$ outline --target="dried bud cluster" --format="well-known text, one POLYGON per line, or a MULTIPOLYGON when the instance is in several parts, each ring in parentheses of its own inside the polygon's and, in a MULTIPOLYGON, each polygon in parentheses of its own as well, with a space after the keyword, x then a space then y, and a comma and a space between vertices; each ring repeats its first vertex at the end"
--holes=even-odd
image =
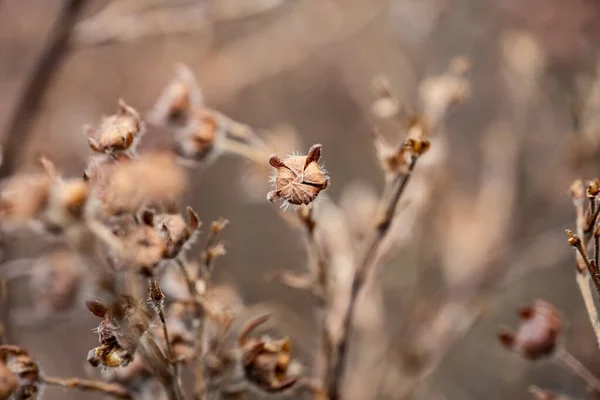
POLYGON ((329 180, 324 169, 318 163, 321 157, 322 150, 322 146, 319 144, 311 146, 307 156, 290 156, 283 160, 273 154, 269 160, 270 165, 277 170, 273 178, 273 190, 268 193, 268 200, 272 202, 280 199, 285 204, 297 206, 300 205, 307 205, 313 202, 321 191, 326 189, 329 184, 329 180))
POLYGON ((38 365, 24 348, 12 345, 2 345, 0 348, 0 394, 5 395, 2 399, 34 400, 39 398, 41 390, 41 374, 38 365))
POLYGON ((503 346, 529 360, 537 360, 545 358, 551 355, 556 348, 558 339, 562 329, 562 323, 561 318, 557 310, 550 304, 542 300, 537 300, 533 306, 524 307, 519 310, 519 314, 521 323, 516 333, 509 331, 504 331, 499 334, 499 338, 503 346))
POLYGON ((135 109, 126 104, 121 98, 118 102, 118 107, 117 111, 114 115, 104 118, 101 125, 98 129, 88 126, 85 129, 89 146, 94 152, 113 156, 125 152, 134 150, 144 131, 140 115, 135 109))
POLYGON ((278 339, 274 339, 268 336, 256 337, 249 337, 253 330, 268 320, 270 316, 266 315, 249 321, 241 331, 238 337, 238 342, 243 354, 243 363, 246 373, 248 379, 262 389, 269 392, 274 392, 283 391, 292 387, 298 380, 298 376, 290 374, 292 362, 291 351, 291 344, 289 338, 278 339))
POLYGON ((94 366, 102 365, 108 367, 114 367, 125 366, 132 361, 141 337, 149 327, 151 319, 151 313, 130 296, 122 295, 119 303, 115 304, 115 309, 112 310, 99 301, 88 301, 86 304, 90 312, 102 320, 97 329, 101 345, 88 352, 88 362, 94 366))

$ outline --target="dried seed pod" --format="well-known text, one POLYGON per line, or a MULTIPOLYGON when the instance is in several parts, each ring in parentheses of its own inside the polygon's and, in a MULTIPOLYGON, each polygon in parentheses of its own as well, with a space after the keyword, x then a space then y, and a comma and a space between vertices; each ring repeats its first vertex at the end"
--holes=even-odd
POLYGON ((289 338, 278 339, 274 339, 267 336, 258 337, 249 337, 250 333, 260 325, 264 323, 269 319, 269 315, 264 315, 256 318, 248 322, 242 329, 238 337, 238 343, 243 353, 242 360, 248 380, 252 382, 262 389, 269 392, 274 392, 283 391, 292 387, 300 378, 289 374, 289 368, 292 362, 291 353, 291 344, 289 338))
POLYGON ((118 255, 123 263, 134 268, 144 275, 151 276, 155 267, 166 257, 168 249, 166 241, 163 235, 152 226, 146 225, 138 225, 130 228, 122 239, 124 250, 124 254, 118 255))
POLYGON ((218 120, 215 115, 201 110, 196 110, 197 115, 190 119, 187 125, 179 130, 176 134, 175 152, 186 162, 195 164, 207 160, 210 156, 212 157, 217 155, 218 142, 222 140, 226 134, 224 127, 218 120))
POLYGON ((97 172, 91 187, 93 198, 90 205, 92 211, 105 217, 122 214, 138 212, 143 206, 147 207, 157 205, 161 208, 166 205, 176 204, 185 189, 186 174, 183 168, 178 165, 174 156, 167 152, 154 152, 145 154, 134 160, 105 165, 97 172))
POLYGON ((126 104, 124 100, 119 99, 117 112, 114 115, 104 118, 101 125, 98 129, 88 126, 84 127, 88 139, 88 143, 93 152, 112 155, 121 153, 130 150, 134 150, 140 139, 143 134, 143 125, 139 113, 133 108, 126 104))
POLYGON ((52 178, 46 174, 40 173, 33 174, 19 174, 11 177, 3 181, 0 186, 0 222, 2 229, 9 230, 23 228, 34 219, 38 218, 46 205, 53 182, 52 178))
POLYGON ((50 189, 45 209, 43 213, 40 217, 40 221, 44 229, 49 232, 56 233, 61 233, 70 228, 75 227, 80 227, 84 214, 84 210, 88 197, 88 184, 82 179, 73 179, 65 180, 57 179, 50 189))
POLYGON ((170 259, 174 259, 180 254, 182 250, 188 249, 193 243, 199 231, 201 224, 200 220, 196 212, 189 206, 187 210, 189 218, 189 224, 186 223, 180 214, 154 214, 149 211, 145 211, 141 217, 146 225, 154 227, 159 232, 165 243, 166 249, 164 257, 170 259))
POLYGON ((122 295, 114 309, 110 309, 99 301, 87 301, 86 305, 92 314, 102 319, 97 331, 101 345, 91 350, 88 354, 88 362, 94 366, 103 365, 107 367, 114 367, 125 366, 131 362, 136 351, 140 338, 149 327, 152 315, 144 306, 129 296, 122 295))
POLYGON ((9 375, 4 374, 8 380, 6 389, 9 390, 13 389, 13 393, 11 398, 22 400, 35 400, 40 396, 41 388, 41 375, 39 366, 32 358, 28 351, 21 347, 12 345, 0 345, 0 362, 10 371, 17 381, 17 386, 15 390, 13 386, 14 382, 9 375))
POLYGON ((158 125, 186 125, 189 120, 191 112, 194 108, 199 107, 203 105, 203 95, 190 69, 182 64, 178 64, 176 70, 176 74, 172 81, 166 86, 150 114, 150 121, 158 125))
POLYGON ((329 183, 329 179, 326 175, 324 170, 318 163, 321 156, 321 144, 313 145, 306 156, 291 156, 283 160, 279 159, 276 155, 271 156, 269 162, 272 167, 277 170, 273 178, 274 191, 269 192, 267 199, 272 202, 279 199, 285 204, 296 205, 307 205, 314 201, 320 192, 328 187, 329 183))
POLYGON ((561 318, 557 310, 549 303, 542 300, 536 300, 533 306, 524 307, 519 310, 520 320, 521 322, 516 333, 511 331, 505 330, 499 334, 499 338, 503 346, 529 360, 537 360, 545 358, 551 355, 556 348, 558 339, 562 329, 562 323, 561 318))

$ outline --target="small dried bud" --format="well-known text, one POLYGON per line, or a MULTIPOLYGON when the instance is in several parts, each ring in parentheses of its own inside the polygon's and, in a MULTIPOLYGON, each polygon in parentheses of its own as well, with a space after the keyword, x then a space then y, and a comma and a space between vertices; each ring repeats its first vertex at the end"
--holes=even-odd
POLYGON ((589 183, 586 190, 586 194, 588 198, 592 198, 596 196, 600 193, 600 182, 599 178, 594 180, 589 182, 589 183))
POLYGON ((124 263, 135 268, 144 275, 151 276, 154 268, 166 257, 168 249, 165 234, 160 232, 152 226, 144 225, 140 225, 132 228, 122 239, 125 251, 120 257, 124 263))
POLYGON ((581 179, 577 179, 571 184, 570 189, 571 196, 574 201, 583 199, 585 194, 585 187, 583 182, 581 179))
POLYGON ((116 154, 134 149, 143 133, 143 128, 140 116, 136 110, 125 103, 121 98, 118 102, 118 108, 116 113, 109 117, 104 118, 99 129, 96 129, 89 126, 85 128, 88 139, 89 146, 94 152, 106 154, 116 154))
POLYGON ((17 380, 17 387, 14 391, 14 380, 7 373, 3 374, 7 379, 7 385, 6 389, 9 391, 13 389, 13 398, 25 400, 36 400, 40 394, 40 386, 41 376, 39 367, 28 352, 22 347, 11 345, 2 345, 0 348, 0 363, 4 365, 13 375, 17 380))
POLYGON ((570 230, 566 230, 566 233, 568 238, 568 242, 569 246, 574 247, 579 247, 581 244, 581 240, 579 236, 575 234, 570 230))
POLYGON ((283 161, 273 154, 269 161, 270 165, 276 169, 276 173, 273 179, 274 185, 274 190, 269 193, 267 199, 272 202, 279 199, 285 204, 296 205, 307 205, 314 201, 320 192, 328 187, 329 183, 329 179, 325 174, 323 168, 318 165, 321 155, 321 145, 317 144, 312 146, 307 156, 290 156, 283 161))
POLYGON ((521 323, 516 333, 509 331, 504 331, 499 334, 499 338, 503 346, 510 350, 519 354, 529 360, 537 360, 547 357, 553 353, 556 347, 558 338, 562 329, 562 325, 561 318, 558 312, 551 304, 541 300, 537 300, 533 306, 520 308, 519 312, 521 323))
POLYGON ((219 219, 212 222, 211 225, 211 232, 215 235, 219 233, 229 225, 229 221, 227 219, 223 218, 219 218, 219 219))
POLYGON ((148 290, 149 298, 155 308, 159 310, 163 308, 165 297, 161 289, 158 280, 152 279, 149 284, 148 290))
POLYGON ((224 137, 226 132, 215 116, 209 113, 205 113, 200 111, 196 111, 199 115, 191 119, 187 125, 179 130, 176 135, 176 140, 175 151, 183 160, 195 163, 203 161, 210 155, 214 153, 216 143, 224 137))
POLYGON ((183 64, 179 64, 176 69, 176 75, 163 91, 156 103, 150 115, 150 121, 159 125, 184 125, 189 121, 191 110, 195 108, 203 105, 203 96, 190 69, 183 64))
POLYGON ((180 214, 158 214, 151 217, 146 213, 145 220, 146 224, 155 227, 165 242, 166 250, 164 257, 170 259, 174 259, 184 250, 190 247, 194 241, 201 225, 200 219, 195 211, 188 206, 189 226, 180 214))
POLYGON ((406 152, 401 149, 392 147, 385 139, 377 129, 372 131, 373 142, 381 168, 386 173, 394 175, 403 174, 408 172, 408 161, 406 152))
POLYGON ((291 353, 291 344, 289 339, 285 338, 277 340, 266 336, 259 338, 247 337, 254 329, 265 322, 269 319, 269 315, 264 315, 249 321, 241 331, 238 337, 238 343, 242 350, 243 354, 242 358, 247 378, 252 382, 262 389, 269 392, 274 392, 283 391, 292 387, 297 382, 299 377, 289 375, 289 368, 292 362, 291 353))

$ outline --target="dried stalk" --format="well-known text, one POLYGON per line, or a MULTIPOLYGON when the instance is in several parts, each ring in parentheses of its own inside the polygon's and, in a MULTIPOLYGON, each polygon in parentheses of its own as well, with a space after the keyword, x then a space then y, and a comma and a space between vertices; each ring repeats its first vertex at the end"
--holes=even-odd
POLYGON ((69 388, 73 388, 88 392, 95 392, 104 394, 119 399, 128 400, 133 399, 132 394, 124 387, 118 384, 110 383, 88 379, 76 378, 43 377, 43 382, 48 385, 69 388))
POLYGON ((145 332, 141 337, 138 349, 151 368, 157 373, 157 377, 166 389, 168 398, 170 400, 183 400, 180 386, 177 377, 173 372, 169 361, 163 354, 155 340, 149 332, 145 332))
MULTIPOLYGON (((576 219, 577 233, 580 240, 577 248, 578 252, 576 256, 576 281, 584 302, 586 309, 588 315, 596 337, 599 348, 600 346, 600 322, 598 310, 592 293, 590 283, 592 273, 588 270, 590 262, 587 256, 587 250, 589 242, 589 233, 584 225, 586 221, 583 208, 583 202, 574 195, 574 203, 576 210, 577 217, 576 219)), ((591 224, 593 228, 596 221, 594 220, 591 224)), ((594 253, 599 251, 596 246, 594 253)), ((597 244, 596 239, 593 244, 597 244)), ((597 216, 597 213, 592 214, 597 216)))
POLYGON ((585 380, 589 388, 592 392, 596 393, 600 393, 600 380, 592 373, 573 355, 563 348, 562 348, 557 352, 555 360, 561 365, 567 369, 571 371, 585 380))
POLYGON ((310 206, 300 208, 298 215, 304 226, 306 233, 307 249, 308 255, 312 258, 311 262, 315 264, 312 269, 314 276, 313 281, 318 293, 318 306, 317 315, 320 333, 319 334, 320 339, 315 365, 316 374, 324 383, 331 367, 333 352, 333 345, 332 336, 327 323, 327 319, 329 303, 329 274, 327 261, 318 245, 315 234, 317 223, 314 217, 313 208, 310 206))
POLYGON ((389 199, 384 199, 383 211, 383 215, 366 247, 364 254, 354 273, 352 281, 350 297, 348 304, 344 312, 342 329, 340 338, 336 344, 336 353, 328 381, 328 395, 331 400, 336 400, 340 398, 341 385, 345 366, 348 355, 350 336, 351 338, 353 316, 356 306, 358 297, 371 271, 375 266, 374 262, 376 257, 378 248, 385 237, 392 223, 398 203, 411 177, 418 158, 419 157, 413 156, 409 165, 407 173, 398 176, 392 182, 392 190, 389 199))

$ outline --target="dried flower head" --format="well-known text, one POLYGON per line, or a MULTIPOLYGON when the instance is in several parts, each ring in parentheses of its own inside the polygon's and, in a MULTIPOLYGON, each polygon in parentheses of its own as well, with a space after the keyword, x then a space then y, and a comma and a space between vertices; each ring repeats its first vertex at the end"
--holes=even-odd
POLYGON ((524 307, 519 310, 519 314, 521 323, 516 333, 506 330, 499 334, 499 338, 503 346, 529 360, 537 360, 550 356, 556 348, 558 339, 562 329, 562 323, 561 318, 557 310, 549 303, 542 300, 536 300, 533 306, 524 307))
POLYGON ((146 225, 151 226, 158 230, 165 243, 166 249, 164 257, 170 259, 176 258, 182 250, 189 248, 193 242, 199 230, 201 223, 197 213, 191 207, 187 207, 189 221, 188 225, 180 214, 154 214, 150 211, 145 211, 142 216, 143 220, 146 225))
MULTIPOLYGON (((2 345, 0 348, 0 361, 17 379, 17 388, 13 392, 12 398, 22 400, 35 400, 40 396, 41 388, 41 375, 39 366, 32 358, 28 351, 21 347, 12 345, 2 345)), ((10 375, 4 375, 8 378, 6 390, 11 390, 13 384, 10 375)))
POLYGON ((119 99, 118 104, 117 112, 109 117, 105 117, 98 129, 88 126, 84 127, 88 140, 88 144, 93 151, 99 153, 112 155, 134 149, 143 134, 143 125, 139 113, 133 108, 125 103, 124 99, 119 99))
POLYGON ((9 399, 17 390, 19 383, 15 375, 4 363, 0 363, 0 399, 9 399))
POLYGON ((53 181, 51 177, 44 173, 35 173, 33 174, 19 174, 11 177, 2 182, 0 186, 0 222, 2 229, 6 230, 10 230, 22 228, 38 217, 45 207, 48 200, 49 194, 53 181))
POLYGON ((276 392, 285 390, 291 388, 298 380, 298 376, 290 375, 289 372, 292 361, 291 354, 291 344, 289 338, 277 339, 265 336, 259 338, 255 337, 249 337, 250 333, 260 325, 264 323, 269 319, 269 315, 265 315, 256 318, 248 322, 242 329, 238 337, 238 342, 243 354, 242 359, 248 380, 252 382, 262 389, 269 392, 276 392))
POLYGON ((71 227, 79 226, 84 216, 84 210, 87 203, 88 195, 88 184, 82 179, 71 179, 67 180, 57 179, 52 186, 48 196, 46 207, 43 214, 40 219, 45 230, 56 233, 60 233, 71 227))
POLYGON ((174 156, 166 152, 145 153, 136 159, 106 165, 96 172, 96 176, 92 183, 93 202, 91 207, 97 207, 96 211, 106 216, 130 213, 135 213, 144 206, 148 207, 158 205, 160 209, 166 205, 176 204, 184 190, 186 178, 185 171, 178 165, 174 156))
POLYGON ((270 165, 277 170, 273 178, 274 190, 268 193, 267 197, 269 201, 273 202, 279 199, 285 204, 296 205, 307 205, 314 201, 320 192, 328 187, 329 183, 329 179, 326 175, 324 170, 318 163, 320 159, 322 146, 318 143, 310 148, 308 155, 304 156, 291 156, 282 161, 277 155, 272 155, 269 160, 270 165))
POLYGON ((129 296, 121 295, 119 302, 115 304, 114 309, 110 309, 99 301, 87 301, 86 305, 90 312, 102 320, 97 330, 101 345, 91 350, 88 354, 88 362, 94 366, 102 365, 108 367, 115 367, 124 366, 131 362, 141 337, 149 327, 151 319, 151 314, 143 305, 129 296))
POLYGON ((175 152, 179 155, 184 162, 195 164, 207 160, 210 155, 212 157, 217 155, 218 143, 226 136, 226 131, 215 115, 207 112, 203 109, 199 109, 194 112, 195 115, 189 120, 188 124, 176 132, 175 152))
POLYGON ((153 226, 144 224, 130 227, 122 238, 123 246, 123 254, 118 254, 120 261, 128 267, 132 267, 145 276, 152 276, 154 268, 167 256, 167 243, 163 235, 153 226))
POLYGON ((197 107, 202 106, 203 102, 202 92, 198 86, 191 70, 183 64, 179 64, 176 68, 176 73, 174 78, 165 88, 156 103, 151 113, 149 118, 151 122, 160 125, 186 125, 189 119, 191 110, 197 107))

